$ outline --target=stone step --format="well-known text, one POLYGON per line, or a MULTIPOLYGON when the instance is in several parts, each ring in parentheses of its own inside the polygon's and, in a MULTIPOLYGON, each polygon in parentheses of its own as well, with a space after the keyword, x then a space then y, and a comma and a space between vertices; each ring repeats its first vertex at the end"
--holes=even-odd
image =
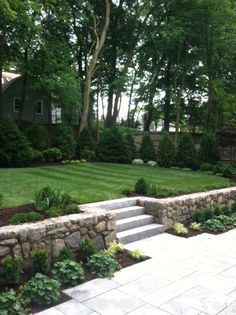
POLYGON ((119 220, 117 220, 116 227, 116 231, 119 232, 131 229, 149 224, 153 223, 154 221, 154 216, 150 215, 138 215, 140 216, 131 217, 119 220))
POLYGON ((164 226, 159 224, 151 224, 147 225, 135 228, 117 233, 117 237, 119 242, 123 244, 127 244, 133 242, 143 239, 160 234, 164 232, 164 226))
POLYGON ((117 220, 124 219, 130 217, 138 216, 141 215, 145 214, 145 209, 144 207, 136 206, 131 206, 133 207, 129 207, 118 209, 112 210, 112 212, 116 213, 116 216, 117 220))

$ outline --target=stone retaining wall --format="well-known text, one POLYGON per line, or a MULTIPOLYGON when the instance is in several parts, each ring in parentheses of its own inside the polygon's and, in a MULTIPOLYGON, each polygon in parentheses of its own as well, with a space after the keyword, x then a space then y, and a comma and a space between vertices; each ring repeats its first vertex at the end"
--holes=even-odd
POLYGON ((0 262, 6 255, 18 256, 22 257, 25 262, 29 260, 32 250, 36 248, 46 248, 48 251, 51 259, 58 257, 60 251, 63 247, 67 246, 73 249, 78 248, 79 240, 86 238, 92 239, 98 249, 104 248, 106 244, 112 241, 116 238, 115 228, 116 222, 115 215, 109 212, 93 209, 91 209, 86 212, 44 220, 36 223, 30 223, 19 225, 13 225, 2 227, 0 229, 0 262))
POLYGON ((165 225, 166 229, 170 228, 175 222, 180 222, 184 223, 190 219, 194 211, 200 208, 213 208, 219 205, 226 205, 236 200, 236 187, 231 188, 223 189, 208 191, 209 192, 198 193, 169 198, 162 199, 146 198, 140 198, 138 202, 140 205, 145 206, 146 213, 149 214, 154 215, 156 219, 156 223, 159 223, 165 225))

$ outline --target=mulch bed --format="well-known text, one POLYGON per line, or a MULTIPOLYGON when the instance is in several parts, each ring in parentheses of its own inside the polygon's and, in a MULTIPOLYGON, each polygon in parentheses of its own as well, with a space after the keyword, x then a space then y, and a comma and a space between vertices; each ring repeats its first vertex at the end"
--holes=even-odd
MULTIPOLYGON (((34 314, 45 310, 52 307, 70 300, 72 298, 62 292, 65 290, 73 286, 69 285, 67 286, 62 286, 60 290, 61 292, 61 296, 59 301, 49 306, 45 305, 32 305, 31 308, 31 313, 34 314)), ((133 265, 146 260, 151 258, 145 255, 142 260, 139 261, 135 260, 128 255, 129 251, 127 250, 122 251, 124 252, 119 253, 116 255, 116 259, 120 265, 121 265, 122 269, 133 265)), ((83 266, 85 274, 85 278, 77 284, 81 284, 97 278, 96 274, 90 271, 86 265, 84 264, 83 266)), ((24 272, 21 278, 19 285, 11 287, 18 293, 19 291, 20 285, 21 285, 26 282, 29 281, 32 276, 32 274, 29 270, 28 272, 24 272)), ((2 286, 1 288, 0 286, 0 293, 4 291, 7 288, 2 286)), ((77 258, 76 261, 78 261, 77 258)), ((50 278, 50 273, 49 276, 50 278)))
POLYGON ((0 212, 0 227, 3 226, 9 225, 10 224, 10 220, 13 215, 17 213, 26 212, 30 212, 35 210, 35 208, 33 204, 29 204, 25 205, 17 206, 1 209, 0 212))
POLYGON ((227 229, 226 227, 225 231, 221 232, 215 232, 207 230, 196 231, 192 230, 189 229, 189 232, 185 235, 180 235, 176 233, 174 229, 169 229, 165 231, 167 233, 184 238, 188 238, 199 235, 203 233, 209 233, 207 234, 217 235, 222 234, 231 230, 235 228, 229 228, 227 229))

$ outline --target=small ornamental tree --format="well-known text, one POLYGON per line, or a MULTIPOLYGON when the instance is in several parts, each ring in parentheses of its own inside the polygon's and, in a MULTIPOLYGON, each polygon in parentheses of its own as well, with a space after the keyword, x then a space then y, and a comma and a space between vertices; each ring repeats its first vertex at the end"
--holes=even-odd
POLYGON ((62 158, 66 160, 71 159, 75 156, 76 143, 74 133, 72 129, 69 125, 59 125, 56 132, 55 139, 55 147, 61 149, 62 153, 62 158))
POLYGON ((178 166, 187 168, 196 169, 198 165, 197 160, 197 153, 195 149, 192 137, 190 134, 183 134, 180 138, 177 150, 176 158, 178 166))
POLYGON ((211 164, 215 164, 219 159, 219 155, 217 142, 215 136, 212 134, 203 134, 201 139, 200 144, 199 156, 202 162, 210 163, 211 164))
POLYGON ((146 162, 151 160, 151 161, 155 160, 155 151, 152 140, 151 139, 150 135, 146 134, 145 134, 142 139, 142 142, 139 153, 140 153, 140 158, 146 162))
POLYGON ((175 162, 175 147, 173 143, 171 138, 168 133, 164 133, 161 138, 159 144, 157 154, 157 162, 159 166, 164 167, 169 167, 174 166, 175 162))
POLYGON ((35 149, 41 151, 46 150, 48 147, 48 142, 49 144, 48 138, 48 134, 46 129, 42 126, 38 124, 32 124, 26 131, 26 133, 25 133, 28 139, 31 146, 35 149))
POLYGON ((32 159, 32 150, 27 139, 24 135, 18 128, 13 120, 9 119, 5 119, 0 124, 0 166, 2 167, 17 166, 15 167, 21 166, 25 166, 30 164, 32 159))
POLYGON ((101 161, 105 162, 118 163, 127 163, 128 161, 128 154, 126 145, 124 140, 121 134, 118 129, 115 127, 109 130, 105 130, 102 135, 99 143, 97 149, 97 158, 101 161))
POLYGON ((131 161, 137 157, 137 155, 136 148, 133 137, 132 136, 130 133, 127 133, 125 137, 126 147, 127 145, 128 158, 128 162, 133 162, 131 161))
POLYGON ((95 150, 95 143, 92 137, 92 134, 90 129, 86 126, 82 131, 79 138, 77 148, 77 153, 80 159, 85 157, 83 156, 86 151, 89 151, 94 152, 95 150))

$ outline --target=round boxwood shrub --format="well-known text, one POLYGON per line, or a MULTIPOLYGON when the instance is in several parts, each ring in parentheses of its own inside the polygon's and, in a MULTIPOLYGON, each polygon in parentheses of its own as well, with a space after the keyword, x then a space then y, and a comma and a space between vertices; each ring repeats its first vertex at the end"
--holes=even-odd
POLYGON ((7 119, 0 122, 0 167, 9 167, 16 166, 16 167, 29 165, 32 160, 32 150, 27 139, 24 135, 18 128, 13 120, 7 119))
POLYGON ((27 129, 25 134, 26 134, 27 137, 31 146, 35 149, 41 151, 46 150, 48 146, 49 141, 48 140, 48 134, 46 128, 41 125, 34 123, 27 129))
POLYGON ((145 134, 142 139, 142 141, 141 146, 139 151, 140 157, 144 162, 148 162, 150 160, 155 160, 155 152, 154 148, 153 143, 149 134, 145 134))
POLYGON ((219 159, 219 155, 217 142, 215 136, 211 134, 203 134, 203 135, 200 142, 199 156, 202 162, 206 162, 208 163, 215 164, 219 159))
POLYGON ((140 178, 135 184, 135 192, 140 194, 144 194, 144 196, 147 192, 147 183, 144 178, 140 178))
POLYGON ((213 169, 213 165, 209 163, 203 163, 202 165, 201 163, 200 169, 202 172, 206 172, 214 170, 213 169))
POLYGON ((187 168, 196 169, 198 166, 197 157, 197 153, 195 149, 192 137, 190 134, 183 134, 180 138, 178 145, 177 150, 176 158, 178 166, 185 168, 187 168))
POLYGON ((171 138, 168 133, 164 133, 161 138, 159 144, 157 152, 157 162, 159 166, 164 167, 169 167, 174 166, 175 162, 175 147, 173 143, 171 138))
POLYGON ((119 132, 118 128, 114 127, 114 128, 108 130, 104 130, 97 148, 97 158, 101 161, 105 162, 118 163, 127 163, 128 161, 128 154, 126 145, 121 133, 119 132))
POLYGON ((75 155, 76 147, 76 143, 74 133, 71 127, 67 125, 59 125, 57 128, 56 134, 55 137, 55 147, 61 149, 62 153, 62 157, 64 160, 69 159, 73 159, 75 155))

